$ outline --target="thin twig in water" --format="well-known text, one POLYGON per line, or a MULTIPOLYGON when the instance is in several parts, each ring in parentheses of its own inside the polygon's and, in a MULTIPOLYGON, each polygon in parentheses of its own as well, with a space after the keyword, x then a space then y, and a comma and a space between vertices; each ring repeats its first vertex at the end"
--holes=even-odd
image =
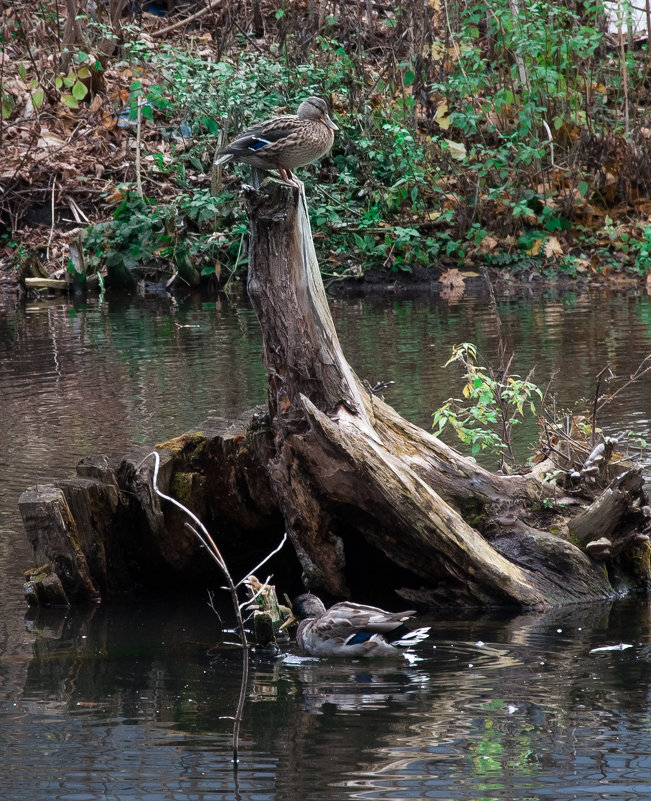
POLYGON ((612 378, 612 373, 610 365, 606 365, 596 376, 597 383, 596 383, 592 415, 592 428, 590 440, 590 446, 594 448, 596 437, 598 403, 600 392, 600 387, 602 376, 608 371, 612 378))
POLYGON ((603 407, 612 401, 617 395, 630 386, 634 382, 640 379, 644 375, 651 370, 651 354, 648 354, 637 367, 635 371, 623 385, 607 396, 604 399, 597 407, 597 412, 601 411, 603 407))
MULTIPOLYGON (((236 590, 252 573, 263 565, 282 548, 287 540, 286 531, 279 546, 270 553, 258 564, 236 585, 233 580, 224 559, 218 547, 204 525, 194 513, 174 498, 165 494, 159 490, 157 485, 160 462, 159 454, 154 450, 145 457, 136 468, 137 471, 147 459, 153 456, 154 460, 154 470, 152 478, 152 485, 155 493, 161 498, 171 503, 188 515, 196 525, 196 528, 188 523, 184 524, 193 533, 206 549, 211 557, 221 569, 225 577, 235 613, 242 650, 242 677, 238 702, 235 715, 233 719, 233 760, 234 772, 237 779, 239 744, 239 737, 248 683, 248 641, 241 612, 244 607, 251 603, 264 589, 271 577, 262 586, 258 592, 244 603, 240 605, 236 590)), ((209 604, 215 609, 212 596, 209 604)))
POLYGON ((268 561, 271 557, 280 551, 285 544, 288 536, 286 531, 280 544, 272 551, 258 564, 247 573, 248 574, 235 585, 238 587, 243 584, 246 580, 268 561))
POLYGON ((237 773, 239 758, 239 736, 248 680, 248 643, 237 596, 237 590, 220 551, 208 531, 194 513, 175 499, 161 492, 157 485, 160 458, 158 452, 154 451, 142 460, 137 469, 141 466, 146 459, 153 455, 155 464, 152 479, 152 485, 155 492, 159 497, 171 503, 186 513, 197 525, 198 529, 186 524, 207 549, 224 574, 231 596, 240 634, 242 651, 242 679, 239 698, 233 725, 233 764, 235 773, 237 773))

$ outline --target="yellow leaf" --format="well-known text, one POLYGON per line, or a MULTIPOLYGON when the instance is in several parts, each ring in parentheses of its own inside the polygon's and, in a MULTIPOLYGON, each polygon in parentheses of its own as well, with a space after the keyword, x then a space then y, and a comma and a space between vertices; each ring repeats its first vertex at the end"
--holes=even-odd
POLYGON ((465 159, 467 155, 467 152, 464 144, 445 139, 444 141, 446 142, 450 151, 450 155, 455 159, 461 161, 465 159))
POLYGON ((448 105, 446 100, 440 100, 437 105, 437 109, 435 117, 435 121, 443 130, 447 130, 452 123, 448 115, 447 117, 448 105))
POLYGON ((435 42, 431 45, 430 52, 430 56, 432 61, 442 61, 446 54, 446 48, 442 42, 435 42))
POLYGON ((544 253, 547 258, 552 258, 555 256, 559 256, 563 254, 563 249, 558 239, 552 236, 546 239, 544 249, 544 253))
POLYGON ((539 255, 543 243, 543 239, 536 239, 533 243, 532 247, 526 250, 526 253, 531 256, 535 256, 539 255))

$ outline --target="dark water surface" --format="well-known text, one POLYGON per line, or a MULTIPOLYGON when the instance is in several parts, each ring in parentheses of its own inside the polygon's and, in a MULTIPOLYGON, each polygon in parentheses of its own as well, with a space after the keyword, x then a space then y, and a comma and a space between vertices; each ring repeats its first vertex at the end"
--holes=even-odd
MULTIPOLYGON (((571 799, 651 799, 651 607, 646 598, 540 615, 441 615, 432 621, 432 638, 419 646, 415 662, 348 663, 299 659, 290 647, 276 659, 254 659, 242 732, 241 765, 236 786, 231 767, 231 720, 239 690, 239 653, 216 645, 218 622, 205 603, 204 587, 188 602, 108 604, 80 612, 49 611, 27 616, 22 594, 22 569, 32 564, 15 503, 26 486, 70 475, 80 457, 101 452, 116 458, 135 444, 154 443, 200 423, 209 414, 232 416, 266 398, 257 321, 246 303, 193 297, 48 303, 0 310, 0 793, 1 801, 155 801, 405 799, 564 801, 571 799)), ((461 388, 455 371, 441 369, 454 343, 473 340, 491 360, 498 350, 497 321, 484 296, 469 297, 454 305, 430 296, 420 300, 334 301, 333 313, 346 355, 362 378, 395 380, 385 398, 414 422, 429 427, 432 409, 461 388)), ((515 351, 514 369, 524 375, 535 365, 535 380, 543 385, 555 370, 559 405, 592 395, 596 373, 608 362, 618 376, 628 376, 651 349, 651 299, 636 293, 557 294, 499 301, 503 337, 515 351)), ((635 430, 651 441, 651 378, 649 374, 605 411, 600 421, 607 431, 635 430)), ((523 443, 534 431, 522 426, 523 443)))

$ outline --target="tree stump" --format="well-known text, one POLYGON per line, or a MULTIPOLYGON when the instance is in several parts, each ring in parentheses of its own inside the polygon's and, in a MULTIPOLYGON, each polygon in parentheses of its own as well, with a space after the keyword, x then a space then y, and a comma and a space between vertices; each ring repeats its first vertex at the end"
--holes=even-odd
POLYGON ((646 542, 646 556, 632 578, 619 564, 607 571, 571 540, 564 525, 565 538, 534 527, 532 508, 553 505, 567 518, 571 511, 570 501, 546 481, 544 464, 527 476, 494 475, 403 418, 366 388, 347 363, 333 325, 314 250, 305 198, 299 190, 267 180, 259 189, 246 191, 251 226, 248 291, 263 330, 263 360, 268 373, 268 401, 275 448, 267 466, 287 528, 300 559, 306 585, 331 597, 377 600, 391 589, 407 599, 438 605, 516 605, 536 608, 612 597, 622 588, 649 586, 648 519, 641 510, 646 502, 639 480, 618 512, 634 518, 639 535, 636 546, 646 542))

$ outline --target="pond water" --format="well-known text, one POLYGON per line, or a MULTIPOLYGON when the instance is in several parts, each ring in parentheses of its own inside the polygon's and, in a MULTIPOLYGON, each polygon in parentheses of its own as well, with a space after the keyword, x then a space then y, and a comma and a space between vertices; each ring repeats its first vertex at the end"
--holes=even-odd
MULTIPOLYGON (((430 620, 432 636, 415 650, 417 659, 370 663, 299 659, 290 643, 279 657, 253 657, 241 739, 240 767, 236 781, 231 766, 231 720, 239 693, 240 654, 218 643, 218 621, 206 603, 206 587, 186 601, 113 603, 86 610, 27 612, 22 596, 22 570, 32 564, 15 503, 26 486, 70 475, 81 457, 102 452, 116 458, 135 444, 154 443, 196 425, 210 414, 233 416, 266 398, 258 325, 246 301, 193 297, 45 302, 0 310, 0 793, 1 801, 156 801, 402 799, 485 800, 650 799, 651 604, 644 598, 538 615, 440 613, 430 620)), ((450 304, 437 296, 332 301, 332 310, 345 353, 361 378, 396 381, 384 395, 403 415, 428 428, 434 408, 460 389, 458 372, 441 369, 454 343, 473 340, 490 361, 498 358, 498 317, 480 293, 450 304)), ((584 294, 551 292, 547 295, 497 299, 502 338, 515 353, 513 370, 524 375, 535 365, 535 380, 544 386, 554 372, 559 406, 593 394, 595 375, 608 363, 617 376, 627 377, 651 350, 651 298, 634 292, 584 294)), ((600 424, 610 433, 630 429, 651 440, 651 373, 616 399, 603 413, 600 424)), ((521 426, 522 444, 534 437, 533 427, 521 426)))

